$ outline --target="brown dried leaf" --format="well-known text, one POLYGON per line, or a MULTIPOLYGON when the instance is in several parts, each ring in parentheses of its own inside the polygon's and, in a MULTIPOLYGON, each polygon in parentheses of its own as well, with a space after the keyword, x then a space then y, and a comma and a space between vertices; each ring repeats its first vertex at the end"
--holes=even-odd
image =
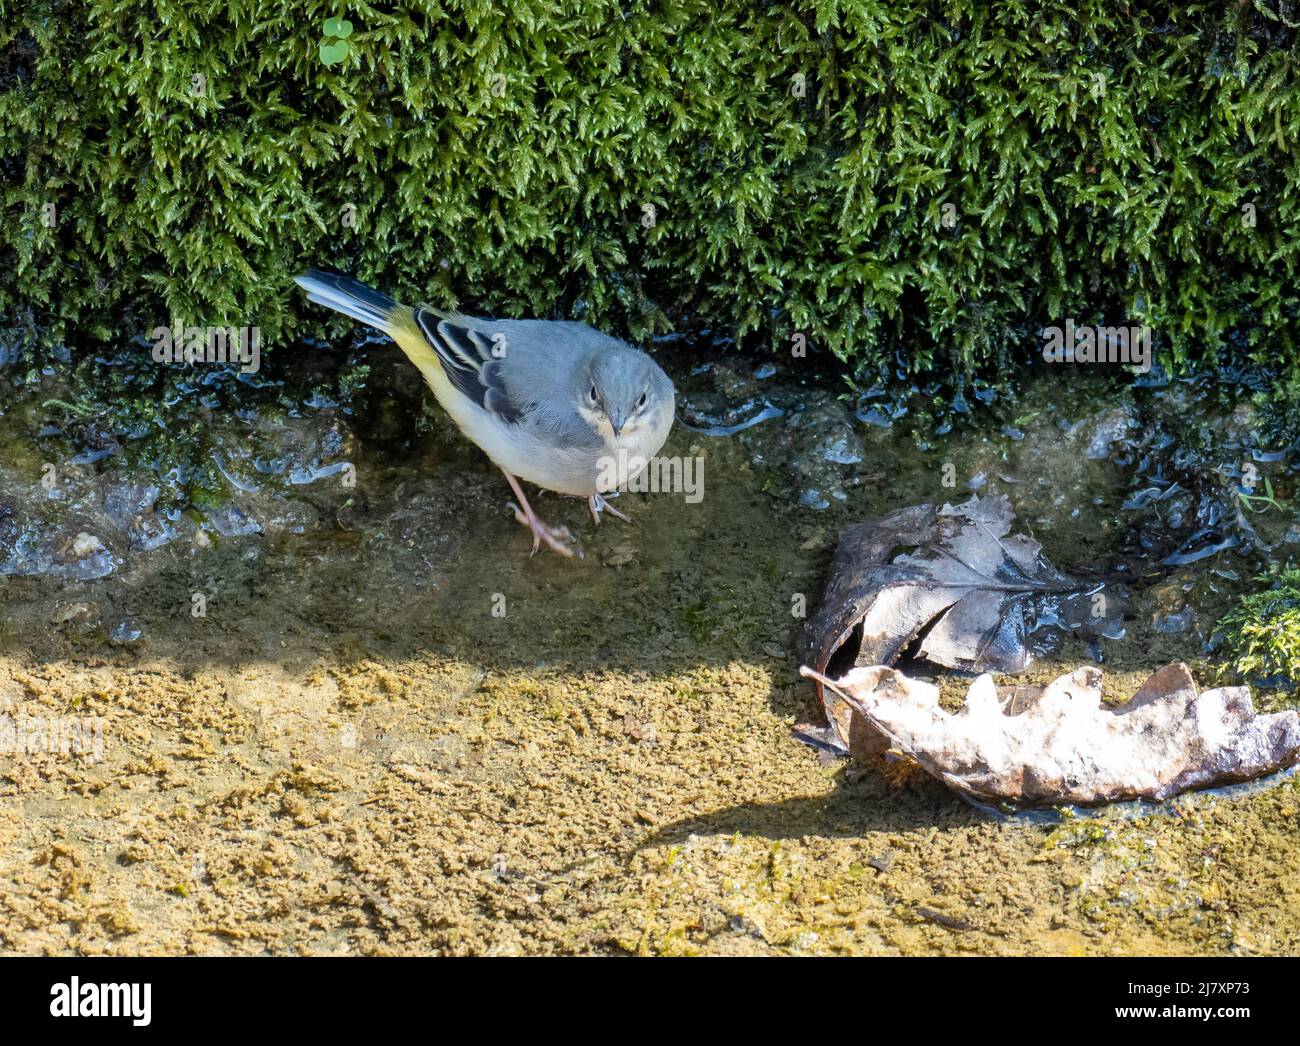
POLYGON ((1085 585, 1057 571, 1041 552, 1041 546, 1027 535, 1010 533, 1015 516, 1006 498, 973 498, 960 506, 919 505, 842 529, 822 605, 809 623, 803 638, 803 658, 823 674, 841 647, 856 645, 851 662, 859 666, 890 665, 916 640, 916 655, 936 664, 969 671, 1022 672, 1032 658, 1026 639, 1036 622, 1074 617, 1075 624, 1097 632, 1114 627, 1114 617, 1091 618, 1085 585))
MULTIPOLYGON (((939 688, 884 666, 855 667, 837 681, 821 676, 830 723, 842 743, 858 760, 872 759, 885 748, 897 748, 954 789, 979 799, 1030 805, 1071 803, 1084 805, 1127 799, 1163 800, 1184 791, 1254 779, 1300 763, 1300 718, 1295 711, 1256 716, 1248 687, 1226 687, 1199 692, 1187 666, 1177 662, 1157 671, 1124 705, 1109 707, 1101 703, 1101 671, 1084 667, 1055 680, 1014 714, 1008 714, 988 673, 973 681, 962 709, 954 715, 939 707, 939 688)), ((820 674, 805 668, 803 674, 818 679, 820 674)))

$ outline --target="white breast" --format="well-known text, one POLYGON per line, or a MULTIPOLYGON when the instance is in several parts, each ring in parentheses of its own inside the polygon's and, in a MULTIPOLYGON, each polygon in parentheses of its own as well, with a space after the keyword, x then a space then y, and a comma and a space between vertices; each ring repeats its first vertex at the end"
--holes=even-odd
POLYGON ((497 418, 473 404, 465 404, 456 417, 464 434, 485 451, 495 464, 521 479, 549 490, 580 497, 618 489, 640 472, 664 444, 672 424, 672 414, 668 413, 664 423, 655 427, 641 426, 626 430, 616 439, 606 423, 605 446, 597 451, 562 447, 546 440, 546 434, 520 426, 506 426, 497 418))

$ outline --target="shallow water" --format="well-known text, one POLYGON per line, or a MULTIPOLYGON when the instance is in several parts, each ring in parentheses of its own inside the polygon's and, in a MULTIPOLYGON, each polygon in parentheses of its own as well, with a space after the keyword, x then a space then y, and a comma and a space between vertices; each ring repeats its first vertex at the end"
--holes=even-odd
MULTIPOLYGON (((102 723, 103 760, 48 752, 0 755, 0 946, 12 952, 1275 953, 1300 949, 1300 799, 1294 775, 1265 790, 1187 797, 1159 811, 1067 811, 1052 824, 987 816, 906 765, 864 769, 820 754, 791 735, 811 710, 795 657, 799 604, 816 607, 839 525, 917 502, 1005 492, 1055 565, 1121 594, 1129 606, 1122 640, 1069 639, 1014 682, 1037 683, 1100 655, 1108 698, 1121 698, 1167 660, 1187 659, 1200 683, 1213 680, 1212 625, 1262 557, 1226 512, 1234 465, 1256 450, 1248 415, 1206 405, 1190 385, 1121 392, 1074 372, 1024 377, 1021 390, 937 436, 913 424, 925 399, 845 401, 786 362, 771 375, 730 357, 667 356, 690 423, 726 437, 676 426, 664 453, 704 459, 704 498, 626 494, 616 504, 638 523, 592 526, 583 502, 542 494, 534 507, 579 535, 586 558, 531 557, 498 472, 440 422, 415 424, 411 398, 376 391, 360 416, 296 403, 288 415, 214 413, 188 436, 222 476, 198 498, 159 456, 121 450, 87 461, 87 431, 40 404, 58 389, 30 390, 0 415, 0 698, 10 715, 102 723), (1161 564, 1232 537, 1237 544, 1193 561, 1161 564)), ((1249 518, 1260 544, 1281 543, 1293 521, 1275 512, 1249 518)), ((1257 466, 1286 492, 1294 480, 1287 454, 1257 466)), ((1291 699, 1270 691, 1258 703, 1279 708, 1291 699)))

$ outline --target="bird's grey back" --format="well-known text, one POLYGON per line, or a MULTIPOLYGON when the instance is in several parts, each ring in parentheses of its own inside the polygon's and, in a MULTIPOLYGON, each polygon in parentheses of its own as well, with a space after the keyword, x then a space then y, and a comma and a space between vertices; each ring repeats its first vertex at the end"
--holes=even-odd
POLYGON ((603 349, 637 351, 623 342, 578 321, 560 321, 497 319, 441 313, 456 324, 478 332, 503 346, 499 370, 512 406, 519 412, 522 428, 545 432, 556 445, 576 451, 598 452, 603 446, 600 436, 576 413, 577 380, 574 373, 591 354, 603 349))
POLYGON ((501 370, 511 400, 522 406, 532 403, 569 404, 573 398, 574 372, 589 355, 600 349, 611 348, 635 351, 621 341, 578 321, 516 320, 450 315, 452 321, 488 336, 489 340, 501 335, 504 363, 501 370))

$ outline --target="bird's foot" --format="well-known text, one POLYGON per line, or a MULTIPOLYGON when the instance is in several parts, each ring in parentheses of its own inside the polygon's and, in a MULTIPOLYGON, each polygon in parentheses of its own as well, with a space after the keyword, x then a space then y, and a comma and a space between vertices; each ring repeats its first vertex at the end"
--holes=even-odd
POLYGON ((606 511, 615 517, 627 523, 635 525, 635 521, 612 505, 601 494, 594 494, 589 497, 589 506, 595 525, 599 526, 601 521, 600 514, 606 511))
MULTIPOLYGON (((551 549, 557 553, 570 558, 575 555, 574 536, 565 526, 551 527, 546 524, 532 512, 530 507, 521 508, 510 502, 516 519, 522 525, 528 527, 533 537, 533 545, 531 555, 535 555, 543 542, 551 549)), ((576 550, 576 555, 582 559, 582 551, 576 550)))

